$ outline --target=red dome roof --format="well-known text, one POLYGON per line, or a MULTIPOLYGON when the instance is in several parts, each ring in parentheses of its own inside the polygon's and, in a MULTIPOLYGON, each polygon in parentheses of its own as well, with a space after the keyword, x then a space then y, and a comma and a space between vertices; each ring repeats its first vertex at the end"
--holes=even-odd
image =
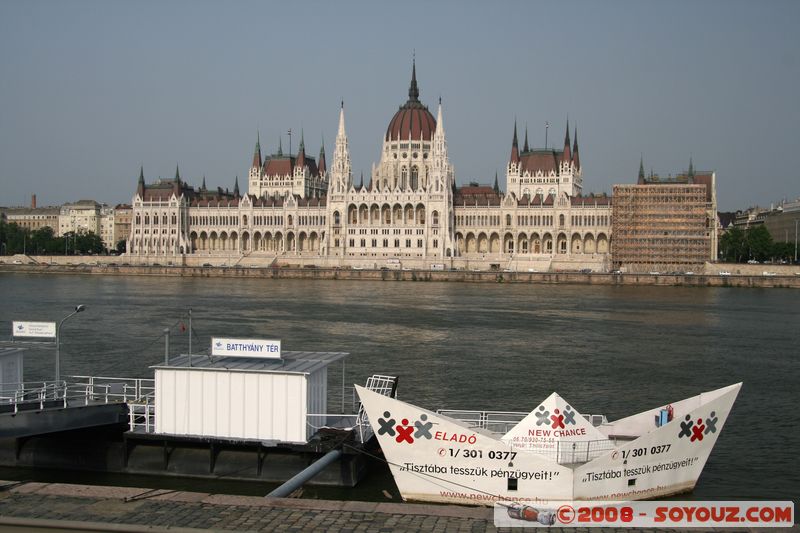
POLYGON ((433 116, 427 108, 417 101, 414 106, 410 100, 396 112, 387 129, 385 140, 396 139, 412 139, 417 140, 421 138, 424 140, 430 141, 436 128, 436 122, 433 116))
POLYGON ((417 85, 415 67, 415 63, 412 68, 412 78, 409 90, 409 99, 394 115, 387 129, 385 140, 398 139, 412 139, 417 140, 421 138, 430 141, 436 129, 436 121, 428 109, 419 100, 419 91, 417 85))

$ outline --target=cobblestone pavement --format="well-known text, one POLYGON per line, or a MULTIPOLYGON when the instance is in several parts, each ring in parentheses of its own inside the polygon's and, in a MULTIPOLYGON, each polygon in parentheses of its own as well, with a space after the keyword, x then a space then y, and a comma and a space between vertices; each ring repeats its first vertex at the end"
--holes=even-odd
MULTIPOLYGON (((169 531, 190 530, 303 532, 307 531, 346 532, 380 532, 409 531, 478 533, 499 531, 493 526, 492 509, 452 506, 266 498, 130 488, 38 483, 0 482, 0 530, 27 531, 23 526, 33 526, 49 531, 55 525, 57 529, 76 531, 169 531)), ((601 529, 569 529, 570 532, 589 531, 596 533, 601 529)))

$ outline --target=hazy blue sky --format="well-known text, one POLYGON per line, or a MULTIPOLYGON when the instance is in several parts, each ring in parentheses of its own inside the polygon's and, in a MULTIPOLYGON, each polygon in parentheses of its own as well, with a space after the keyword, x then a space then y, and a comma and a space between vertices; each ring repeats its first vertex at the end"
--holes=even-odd
POLYGON ((316 156, 323 135, 331 162, 340 98, 344 100, 355 179, 378 159, 382 136, 394 112, 406 99, 414 48, 421 98, 433 111, 441 94, 450 153, 458 182, 492 182, 496 170, 503 180, 515 117, 534 145, 544 146, 544 122, 551 122, 549 142, 562 144, 566 118, 578 126, 585 192, 611 192, 611 184, 635 181, 641 153, 647 168, 663 175, 685 170, 692 155, 696 168, 717 170, 719 209, 731 210, 800 196, 800 181, 793 161, 800 151, 800 1, 585 2, 216 2, 0 1, 0 205, 25 205, 35 192, 41 205, 91 198, 107 203, 130 202, 141 163, 147 180, 173 176, 177 162, 183 178, 198 186, 204 174, 209 186, 231 187, 237 174, 244 185, 258 129, 264 150, 274 151, 280 135, 287 150, 286 130, 304 131, 307 151, 316 156))

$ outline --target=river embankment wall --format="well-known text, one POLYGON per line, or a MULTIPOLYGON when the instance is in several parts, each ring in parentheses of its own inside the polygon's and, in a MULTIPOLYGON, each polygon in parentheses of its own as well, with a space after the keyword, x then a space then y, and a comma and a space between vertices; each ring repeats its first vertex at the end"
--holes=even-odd
POLYGON ((439 282, 557 284, 637 286, 741 287, 760 288, 800 288, 800 267, 779 268, 787 265, 769 265, 770 270, 766 270, 767 265, 732 265, 714 264, 712 268, 706 268, 707 274, 678 274, 547 272, 447 270, 409 270, 363 269, 327 267, 306 267, 300 268, 284 266, 258 267, 121 265, 97 261, 93 264, 59 264, 55 262, 29 264, 26 260, 23 264, 6 263, 0 264, 0 273, 57 274, 88 275, 188 277, 242 278, 255 279, 296 279, 439 282))

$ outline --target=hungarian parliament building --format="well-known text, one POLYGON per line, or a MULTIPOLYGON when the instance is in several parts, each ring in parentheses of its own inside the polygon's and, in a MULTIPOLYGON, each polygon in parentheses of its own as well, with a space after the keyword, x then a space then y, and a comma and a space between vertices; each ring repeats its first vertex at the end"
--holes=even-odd
POLYGON ((323 145, 316 159, 308 154, 302 137, 296 154, 281 151, 265 156, 257 140, 244 195, 240 193, 238 178, 233 191, 207 188, 205 182, 197 189, 184 182, 177 170, 174 178, 147 184, 141 169, 132 207, 131 233, 127 243, 129 259, 143 263, 252 265, 287 264, 300 265, 382 267, 388 263, 422 267, 440 264, 450 267, 479 267, 486 263, 517 269, 548 269, 557 265, 608 268, 611 233, 611 196, 582 194, 583 181, 577 135, 567 124, 563 147, 538 149, 528 146, 527 132, 520 146, 515 123, 503 193, 495 176, 494 185, 456 185, 454 168, 450 160, 440 99, 436 117, 420 100, 414 65, 407 99, 390 120, 384 135, 379 164, 373 164, 369 183, 354 182, 342 103, 333 154, 329 166, 323 145))

